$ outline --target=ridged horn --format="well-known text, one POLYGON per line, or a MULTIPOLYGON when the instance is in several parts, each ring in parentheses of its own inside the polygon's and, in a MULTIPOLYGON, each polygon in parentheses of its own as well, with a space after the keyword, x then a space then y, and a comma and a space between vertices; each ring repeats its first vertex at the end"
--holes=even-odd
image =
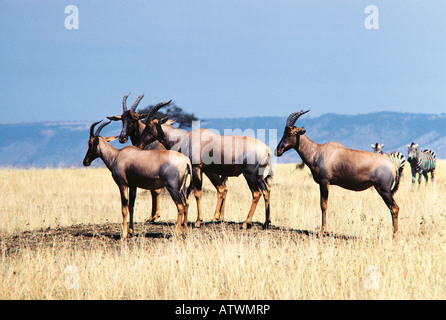
POLYGON ((153 117, 156 113, 157 111, 163 107, 168 105, 172 100, 173 99, 168 100, 170 101, 164 102, 159 103, 151 108, 147 114, 147 119, 149 119, 153 117))
POLYGON ((126 101, 128 97, 130 94, 129 92, 128 94, 123 97, 122 105, 124 113, 126 111, 127 111, 126 101))
POLYGON ((95 136, 94 133, 94 127, 99 123, 103 121, 101 120, 96 122, 95 122, 91 125, 90 130, 90 137, 94 137, 95 136))
POLYGON ((144 96, 144 94, 143 94, 138 97, 133 105, 130 110, 131 112, 135 112, 136 108, 141 100, 144 96))
MULTIPOLYGON (((100 125, 96 131, 94 136, 96 137, 99 136, 100 131, 107 125, 112 121, 107 121, 109 122, 106 122, 100 125)), ((101 119, 100 123, 102 121, 101 119)))
POLYGON ((288 127, 293 127, 297 119, 302 115, 310 111, 311 110, 304 111, 302 110, 298 112, 291 113, 287 120, 286 125, 288 127))

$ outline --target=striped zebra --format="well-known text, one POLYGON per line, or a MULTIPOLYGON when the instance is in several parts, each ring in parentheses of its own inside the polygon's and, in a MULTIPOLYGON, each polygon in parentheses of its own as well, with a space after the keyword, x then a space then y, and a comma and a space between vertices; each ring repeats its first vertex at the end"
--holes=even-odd
POLYGON ((427 185, 428 179, 428 173, 431 172, 431 179, 434 180, 434 173, 436 165, 436 155, 434 151, 427 149, 423 151, 419 151, 418 148, 419 145, 412 142, 412 145, 407 145, 408 149, 408 161, 411 165, 412 173, 412 183, 415 183, 416 173, 420 174, 419 175, 418 183, 421 184, 421 174, 425 177, 427 185))
POLYGON ((372 149, 373 147, 374 153, 382 154, 390 158, 391 160, 396 166, 401 177, 405 164, 406 160, 402 153, 396 151, 389 153, 384 153, 383 149, 384 145, 385 144, 379 144, 377 141, 375 144, 371 144, 372 149))

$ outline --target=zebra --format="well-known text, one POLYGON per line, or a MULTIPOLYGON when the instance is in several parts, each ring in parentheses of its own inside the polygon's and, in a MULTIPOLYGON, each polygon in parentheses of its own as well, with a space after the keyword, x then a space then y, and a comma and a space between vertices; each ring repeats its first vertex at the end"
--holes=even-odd
POLYGON ((421 174, 425 177, 427 185, 428 179, 428 174, 430 171, 432 182, 434 179, 434 173, 436 165, 436 155, 434 151, 428 149, 421 151, 417 150, 419 145, 412 142, 412 145, 407 145, 408 149, 408 161, 411 165, 412 175, 412 183, 415 183, 416 173, 420 174, 419 175, 418 183, 421 184, 421 174))
POLYGON ((390 158, 390 159, 396 166, 401 177, 405 164, 406 160, 402 153, 396 151, 389 153, 384 153, 383 149, 384 145, 385 144, 379 144, 377 141, 375 144, 371 144, 371 146, 375 153, 381 154, 386 156, 390 158))

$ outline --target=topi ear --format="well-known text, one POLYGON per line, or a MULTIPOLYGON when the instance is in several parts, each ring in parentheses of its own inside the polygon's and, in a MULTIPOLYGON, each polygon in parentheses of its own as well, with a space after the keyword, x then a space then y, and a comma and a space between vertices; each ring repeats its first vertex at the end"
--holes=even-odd
POLYGON ((148 114, 144 114, 134 113, 131 115, 136 118, 138 120, 144 119, 147 115, 148 114))
POLYGON ((107 118, 112 121, 120 121, 122 118, 122 116, 120 115, 116 116, 108 116, 107 118))
POLYGON ((160 125, 166 123, 168 121, 169 117, 170 116, 167 116, 159 120, 159 123, 160 125))
POLYGON ((113 141, 119 137, 120 136, 109 136, 111 137, 107 137, 104 139, 108 142, 109 142, 113 141))

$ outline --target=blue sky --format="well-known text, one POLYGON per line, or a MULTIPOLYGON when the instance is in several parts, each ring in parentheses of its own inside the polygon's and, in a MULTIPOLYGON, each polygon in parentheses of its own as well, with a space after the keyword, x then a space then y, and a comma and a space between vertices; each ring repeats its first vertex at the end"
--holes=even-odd
POLYGON ((0 87, 1 123, 40 121, 98 120, 121 112, 122 97, 131 90, 130 105, 141 92, 146 93, 140 107, 171 99, 179 106, 201 118, 263 116, 284 116, 302 108, 311 108, 313 117, 329 112, 352 114, 385 111, 436 113, 446 112, 446 1, 359 1, 275 1, 271 0, 157 1, 27 1, 0 0, 0 87), (368 15, 363 11, 370 3, 378 7, 379 29, 365 29, 364 22, 368 15), (79 13, 79 29, 65 29, 65 8, 75 4, 79 13))

